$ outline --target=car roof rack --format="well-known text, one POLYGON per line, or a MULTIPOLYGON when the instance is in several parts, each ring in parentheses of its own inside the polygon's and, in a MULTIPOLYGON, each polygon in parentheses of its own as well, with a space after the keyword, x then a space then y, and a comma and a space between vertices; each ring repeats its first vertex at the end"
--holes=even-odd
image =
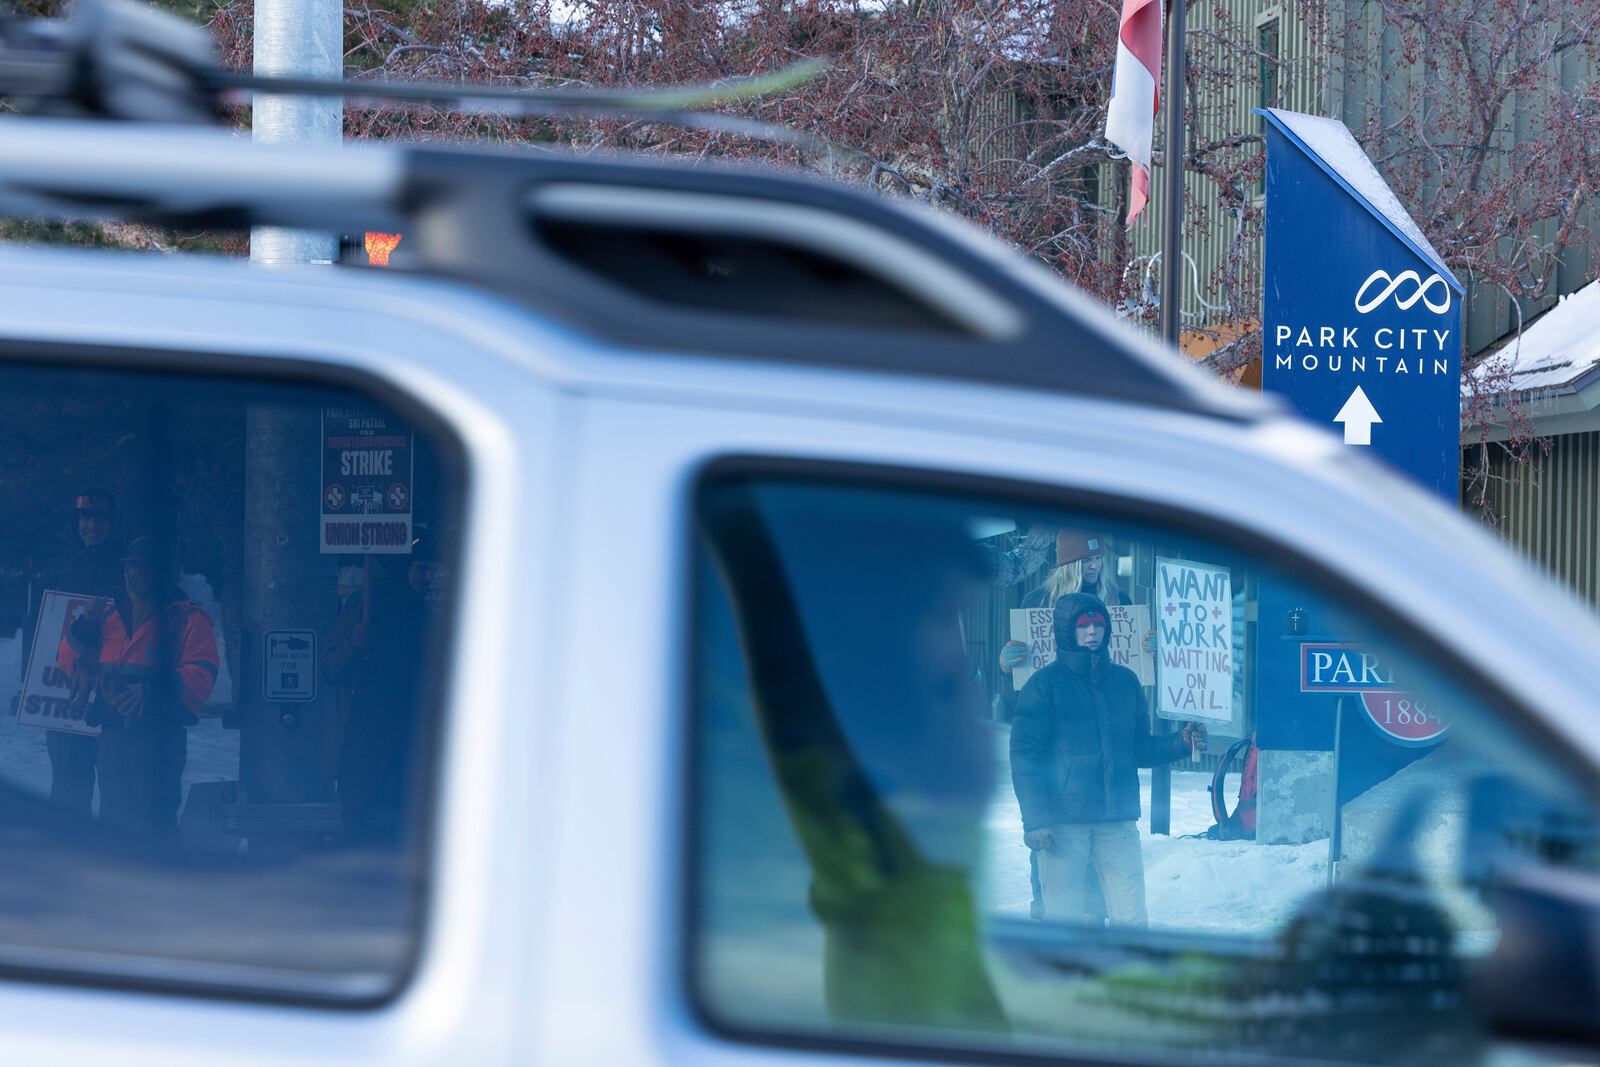
POLYGON ((636 349, 912 374, 1091 396, 1228 418, 1252 419, 1271 409, 1255 395, 1222 387, 1116 324, 1110 314, 1003 246, 926 209, 771 170, 666 164, 543 151, 514 151, 376 143, 269 145, 215 129, 75 120, 0 118, 0 213, 17 217, 125 220, 173 227, 239 229, 261 226, 402 233, 405 252, 390 261, 401 270, 460 280, 496 292, 594 337, 636 349))
MULTIPOLYGON (((488 288, 594 337, 627 348, 929 376, 1090 396, 1221 417, 1251 419, 1273 408, 1258 395, 1225 387, 1117 324, 1109 313, 1013 250, 930 209, 771 169, 666 163, 539 149, 490 149, 395 143, 265 144, 214 126, 228 84, 267 92, 271 81, 217 70, 197 29, 123 0, 84 0, 68 23, 0 23, 0 91, 34 108, 74 118, 0 118, 0 213, 31 218, 102 218, 188 228, 286 227, 348 233, 371 230, 403 235, 392 267, 488 288), (145 71, 136 85, 120 72, 145 71)), ((535 110, 569 107, 580 113, 640 111, 686 125, 713 125, 729 116, 684 114, 683 106, 740 90, 714 86, 591 94, 529 93, 535 110)), ((477 87, 389 85, 404 97, 471 98, 477 87)), ((301 84, 285 82, 289 91, 337 92, 340 83, 301 84)), ((371 83, 351 82, 349 96, 371 95, 371 83)), ((502 87, 490 87, 498 106, 515 104, 502 87)), ((732 127, 760 136, 763 124, 747 123, 732 127)))

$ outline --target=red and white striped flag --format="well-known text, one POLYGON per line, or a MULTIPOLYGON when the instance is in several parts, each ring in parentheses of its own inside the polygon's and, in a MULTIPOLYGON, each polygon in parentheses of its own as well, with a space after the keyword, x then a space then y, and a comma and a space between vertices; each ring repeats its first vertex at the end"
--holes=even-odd
POLYGON ((1162 59, 1161 11, 1157 0, 1123 0, 1112 88, 1106 128, 1106 139, 1125 152, 1133 165, 1129 212, 1126 221, 1131 224, 1150 200, 1150 173, 1154 121, 1159 105, 1158 85, 1162 59))

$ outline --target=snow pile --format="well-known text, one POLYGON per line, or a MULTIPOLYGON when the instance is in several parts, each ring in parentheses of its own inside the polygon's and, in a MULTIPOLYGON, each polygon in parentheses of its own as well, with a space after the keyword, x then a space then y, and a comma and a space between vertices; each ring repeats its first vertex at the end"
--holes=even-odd
POLYGON ((1568 384, 1600 364, 1600 280, 1560 299, 1556 305, 1533 321, 1519 336, 1473 370, 1473 374, 1480 379, 1502 367, 1510 370, 1512 387, 1520 392, 1554 389, 1568 384))
POLYGON ((13 709, 13 700, 19 695, 25 654, 23 632, 19 630, 13 635, 0 638, 0 782, 37 795, 44 795, 49 793, 50 771, 44 744, 44 732, 17 724, 13 709))

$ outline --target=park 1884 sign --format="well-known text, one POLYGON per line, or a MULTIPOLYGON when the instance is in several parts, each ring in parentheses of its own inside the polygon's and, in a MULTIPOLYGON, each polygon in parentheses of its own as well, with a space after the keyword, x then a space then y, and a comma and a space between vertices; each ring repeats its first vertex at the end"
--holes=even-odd
POLYGON ((389 414, 370 409, 341 407, 323 409, 321 424, 322 457, 321 552, 344 554, 410 554, 413 540, 413 441, 411 431, 389 414))
POLYGON ((1300 643, 1300 687, 1302 693, 1355 694, 1370 724, 1391 741, 1403 745, 1429 745, 1441 738, 1448 728, 1443 716, 1425 702, 1399 685, 1393 671, 1377 656, 1347 642, 1308 642, 1300 643))

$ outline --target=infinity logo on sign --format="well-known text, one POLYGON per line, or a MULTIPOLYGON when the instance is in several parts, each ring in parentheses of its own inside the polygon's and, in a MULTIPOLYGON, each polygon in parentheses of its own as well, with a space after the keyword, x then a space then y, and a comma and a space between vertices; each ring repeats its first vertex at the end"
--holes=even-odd
POLYGON ((1430 311, 1441 314, 1451 310, 1451 295, 1448 283, 1438 273, 1432 274, 1425 282, 1415 270, 1407 270, 1393 277, 1381 269, 1372 273, 1358 290, 1354 304, 1356 311, 1363 314, 1372 312, 1408 281, 1417 287, 1404 297, 1396 295, 1395 305, 1400 311, 1408 310, 1422 300, 1430 311), (1444 292, 1443 303, 1436 303, 1427 295, 1436 283, 1444 292), (1370 290, 1381 281, 1385 286, 1374 298, 1366 299, 1370 290))

